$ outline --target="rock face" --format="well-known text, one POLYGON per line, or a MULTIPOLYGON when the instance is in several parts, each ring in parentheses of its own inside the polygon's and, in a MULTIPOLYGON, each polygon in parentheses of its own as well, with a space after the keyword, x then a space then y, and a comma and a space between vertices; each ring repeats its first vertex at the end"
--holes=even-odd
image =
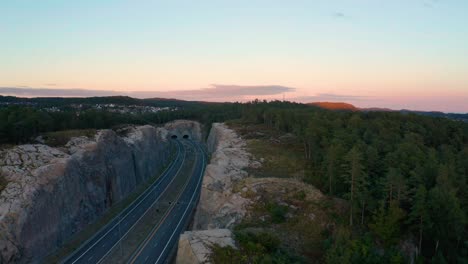
POLYGON ((235 244, 232 238, 232 232, 228 229, 213 229, 215 230, 192 231, 188 231, 181 235, 179 240, 178 249, 178 253, 176 263, 181 264, 207 263, 209 256, 211 253, 211 247, 214 245, 218 245, 222 247, 230 246, 235 248, 235 244))
POLYGON ((9 183, 0 195, 0 263, 22 263, 39 261, 43 256, 61 246, 66 240, 102 215, 110 206, 124 198, 139 184, 157 173, 170 162, 171 150, 167 135, 171 130, 187 132, 195 138, 201 138, 200 125, 195 122, 180 121, 172 124, 166 128, 155 128, 150 125, 127 129, 120 137, 116 132, 109 130, 100 130, 94 138, 81 137, 70 140, 64 148, 58 149, 42 145, 22 145, 0 152, 0 172, 9 183))
POLYGON ((246 208, 250 201, 233 191, 233 184, 245 178, 248 174, 244 169, 249 166, 249 155, 245 150, 246 143, 232 130, 220 123, 214 123, 208 138, 208 150, 212 152, 212 157, 210 163, 206 169, 202 185, 201 197, 196 212, 193 226, 195 230, 199 230, 221 228, 229 228, 242 219, 246 212, 246 208))
POLYGON ((193 221, 193 231, 186 232, 180 237, 176 263, 180 264, 193 263, 207 263, 209 255, 211 254, 211 246, 215 244, 222 246, 230 246, 235 247, 230 229, 243 218, 247 211, 250 200, 243 198, 240 193, 233 190, 234 184, 245 178, 248 174, 244 169, 249 166, 250 161, 250 156, 245 150, 246 143, 232 130, 220 123, 216 123, 212 126, 207 143, 208 150, 212 155, 210 163, 206 168, 202 186, 201 197, 193 221))

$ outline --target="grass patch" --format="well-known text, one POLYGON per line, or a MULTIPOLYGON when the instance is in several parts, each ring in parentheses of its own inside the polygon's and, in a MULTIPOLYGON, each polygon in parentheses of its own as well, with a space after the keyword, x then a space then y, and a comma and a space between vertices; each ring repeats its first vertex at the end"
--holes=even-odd
POLYGON ((301 142, 291 134, 286 134, 279 132, 264 125, 260 125, 240 124, 236 122, 232 122, 228 125, 245 139, 247 143, 247 151, 253 155, 255 159, 261 161, 262 165, 261 167, 249 170, 248 172, 256 177, 267 177, 286 178, 290 177, 302 179, 306 168, 306 161, 304 156, 301 142))
POLYGON ((81 130, 69 130, 50 132, 46 133, 42 136, 45 141, 45 145, 46 144, 53 147, 64 146, 71 138, 76 137, 85 136, 90 138, 95 136, 93 135, 97 134, 95 129, 85 129, 81 130))

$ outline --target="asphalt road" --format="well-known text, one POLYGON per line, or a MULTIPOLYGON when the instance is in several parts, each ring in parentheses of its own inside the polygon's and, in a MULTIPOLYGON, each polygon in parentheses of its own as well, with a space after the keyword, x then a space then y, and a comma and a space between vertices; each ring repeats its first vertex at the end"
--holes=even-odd
POLYGON ((159 225, 155 226, 148 236, 133 255, 127 263, 167 263, 171 253, 178 241, 180 233, 184 231, 190 220, 193 212, 198 202, 204 170, 206 163, 206 159, 203 151, 199 144, 195 142, 190 142, 196 150, 196 161, 191 176, 184 187, 179 193, 177 201, 173 203, 171 208, 167 211, 163 221, 159 225))
POLYGON ((154 183, 142 194, 123 211, 108 224, 95 234, 92 238, 87 241, 78 249, 60 263, 98 263, 113 249, 117 246, 121 246, 121 240, 138 222, 160 198, 164 192, 171 184, 182 167, 184 163, 186 155, 186 149, 182 143, 178 140, 174 140, 177 146, 177 154, 174 161, 158 179, 155 183, 154 183))

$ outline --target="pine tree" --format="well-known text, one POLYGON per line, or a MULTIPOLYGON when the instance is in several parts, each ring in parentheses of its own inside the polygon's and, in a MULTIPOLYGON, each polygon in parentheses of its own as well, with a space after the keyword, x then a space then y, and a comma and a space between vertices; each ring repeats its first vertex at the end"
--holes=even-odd
POLYGON ((335 178, 337 167, 338 152, 338 148, 337 145, 333 144, 333 145, 329 147, 327 152, 325 161, 326 165, 326 173, 328 177, 328 183, 329 195, 333 195, 333 185, 335 178))
POLYGON ((411 222, 416 223, 418 227, 419 235, 418 250, 419 254, 422 254, 422 245, 423 233, 424 227, 428 225, 428 219, 427 196, 427 191, 424 185, 421 184, 417 189, 412 201, 412 205, 409 217, 411 222))
POLYGON ((361 226, 362 225, 364 225, 365 213, 366 209, 368 205, 368 201, 371 197, 370 192, 370 184, 368 178, 368 174, 363 172, 359 176, 359 177, 356 182, 356 200, 358 201, 358 205, 360 209, 361 226))
POLYGON ((386 185, 388 201, 389 203, 395 200, 399 202, 402 200, 405 195, 406 191, 406 183, 405 179, 401 173, 399 169, 394 168, 390 168, 386 176, 386 178, 385 185, 386 185))
POLYGON ((347 173, 345 176, 349 184, 349 193, 348 193, 350 204, 350 208, 349 225, 352 226, 353 224, 353 218, 355 203, 355 197, 357 189, 358 182, 363 175, 364 174, 362 162, 362 157, 360 152, 357 146, 354 146, 348 153, 345 157, 347 164, 347 173))
POLYGON ((438 177, 436 186, 429 191, 428 196, 428 202, 429 208, 428 215, 430 216, 432 225, 430 231, 431 235, 435 241, 435 252, 437 252, 441 244, 445 252, 452 251, 459 246, 463 237, 465 231, 466 217, 465 213, 461 208, 460 203, 456 195, 456 190, 452 186, 444 169, 441 169, 438 177))

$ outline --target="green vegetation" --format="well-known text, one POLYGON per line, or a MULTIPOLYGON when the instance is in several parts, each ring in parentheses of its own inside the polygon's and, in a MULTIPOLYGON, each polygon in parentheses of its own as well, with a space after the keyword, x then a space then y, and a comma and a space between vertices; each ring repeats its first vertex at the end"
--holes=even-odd
MULTIPOLYGON (((376 258, 384 262, 402 262, 401 242, 412 241, 418 248, 419 259, 452 262, 467 261, 467 209, 468 137, 468 127, 467 123, 452 121, 447 119, 389 112, 337 112, 277 102, 270 103, 253 102, 244 106, 242 118, 238 123, 259 125, 283 134, 292 133, 298 138, 289 148, 283 145, 284 152, 297 149, 298 143, 302 145, 302 159, 304 166, 304 181, 313 184, 327 194, 348 200, 348 220, 333 231, 327 245, 325 245, 325 260, 332 263, 353 263, 367 259, 371 264, 376 258)), ((268 152, 255 147, 261 153, 268 152)))
POLYGON ((96 134, 96 130, 94 129, 84 129, 82 130, 68 130, 51 132, 45 133, 43 137, 45 141, 46 144, 50 146, 63 146, 73 137, 85 136, 91 138, 96 134))
POLYGON ((286 219, 286 214, 288 211, 288 207, 284 205, 280 205, 276 203, 270 203, 267 205, 267 209, 270 214, 270 215, 272 222, 277 224, 280 223, 284 222, 286 219))
POLYGON ((64 106, 60 112, 48 112, 39 107, 11 106, 0 108, 0 144, 11 143, 17 144, 28 142, 40 134, 47 132, 70 130, 99 129, 110 128, 124 124, 133 124, 137 125, 150 124, 156 125, 161 124, 178 119, 190 119, 197 120, 209 125, 213 122, 216 122, 239 117, 240 113, 239 104, 220 104, 192 103, 176 111, 163 111, 155 113, 134 114, 130 113, 118 113, 101 110, 90 109, 78 110, 70 107, 64 106))
MULTIPOLYGON (((55 131, 109 128, 123 124, 160 124, 176 119, 194 119, 209 125, 213 122, 236 119, 231 124, 250 140, 249 149, 255 156, 266 158, 261 168, 252 172, 256 177, 293 177, 315 186, 331 197, 346 200, 346 214, 334 213, 331 205, 326 215, 334 214, 336 226, 330 229, 327 235, 321 234, 322 229, 315 230, 301 218, 288 219, 282 208, 274 204, 274 197, 265 197, 269 202, 257 211, 270 216, 269 222, 263 225, 278 227, 278 232, 296 232, 301 236, 299 254, 315 257, 330 263, 373 263, 377 261, 392 263, 402 262, 405 255, 401 245, 407 243, 416 245, 418 261, 441 263, 468 262, 467 218, 468 206, 468 124, 443 118, 396 112, 372 112, 330 111, 307 105, 284 102, 267 102, 255 101, 244 104, 218 104, 175 101, 166 104, 176 104, 180 110, 133 115, 86 109, 79 111, 67 107, 66 99, 50 99, 34 102, 42 105, 59 103, 64 109, 60 112, 46 112, 35 106, 28 107, 14 106, 0 108, 0 144, 26 142, 36 135, 55 131), (317 240, 327 241, 322 245, 317 245, 317 240)), ((268 249, 254 248, 260 256, 268 255, 281 258, 268 249)), ((164 101, 138 100, 131 103, 158 105, 164 101)), ((315 206, 299 199, 304 195, 300 195, 293 201, 308 208, 315 206)), ((256 255, 242 247, 237 252, 243 257, 256 255)), ((283 252, 285 236, 279 235, 283 252)), ((251 226, 259 227, 259 223, 250 222, 251 226)), ((76 103, 84 103, 75 97, 76 103)), ((127 98, 117 98, 124 101, 131 100, 127 98)), ((88 99, 94 102, 102 99, 88 99)))
POLYGON ((215 245, 213 248, 213 254, 210 259, 215 263, 267 263, 284 264, 303 263, 303 260, 299 257, 290 254, 281 249, 280 244, 280 240, 277 236, 267 232, 239 231, 235 231, 235 240, 238 242, 239 248, 235 249, 231 247, 220 247, 215 245))

